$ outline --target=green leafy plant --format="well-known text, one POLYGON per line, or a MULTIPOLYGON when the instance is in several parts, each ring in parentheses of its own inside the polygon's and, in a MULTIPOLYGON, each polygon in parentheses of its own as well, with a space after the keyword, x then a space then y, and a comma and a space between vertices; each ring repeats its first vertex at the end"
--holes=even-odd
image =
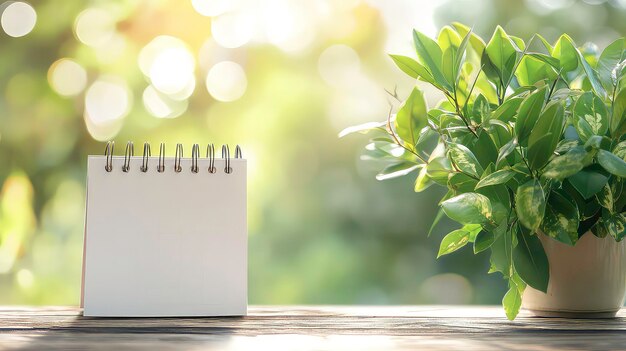
POLYGON ((463 226, 442 238, 439 255, 446 255, 472 243, 474 253, 490 252, 490 273, 500 272, 509 284, 502 301, 507 317, 514 320, 520 308, 522 294, 527 285, 546 293, 549 279, 549 265, 538 232, 568 245, 575 245, 580 236, 589 231, 599 237, 611 236, 619 242, 626 234, 626 191, 623 187, 626 173, 626 39, 618 39, 600 52, 593 43, 578 47, 570 37, 564 34, 552 45, 538 34, 526 42, 497 27, 491 38, 486 42, 465 25, 455 23, 442 28, 436 40, 414 30, 413 37, 417 58, 390 55, 398 67, 412 78, 432 85, 442 93, 443 100, 430 109, 422 91, 416 86, 394 115, 390 113, 387 120, 347 128, 339 136, 356 132, 377 134, 366 147, 363 158, 386 162, 386 167, 377 175, 378 179, 388 179, 417 172, 414 190, 419 192, 436 183, 449 189, 440 203, 441 209, 433 226, 444 214, 463 226))

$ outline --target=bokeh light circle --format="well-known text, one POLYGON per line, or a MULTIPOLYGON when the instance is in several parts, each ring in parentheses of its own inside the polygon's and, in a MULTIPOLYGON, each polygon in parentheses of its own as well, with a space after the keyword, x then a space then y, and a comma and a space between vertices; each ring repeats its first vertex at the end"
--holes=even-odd
POLYGON ((115 28, 115 22, 110 13, 102 9, 94 8, 90 8, 81 12, 76 19, 74 29, 76 36, 81 42, 89 46, 96 47, 107 44, 114 34, 115 28))
POLYGON ((188 106, 187 100, 179 101, 171 99, 167 96, 159 92, 151 85, 144 90, 142 98, 144 106, 149 113, 155 117, 160 118, 174 118, 179 116, 185 112, 188 106))
POLYGON ((48 74, 48 81, 52 88, 59 94, 65 96, 74 96, 80 94, 85 88, 87 81, 87 72, 81 65, 70 59, 62 58, 53 63, 50 68, 48 74))
POLYGON ((120 80, 106 77, 98 80, 92 84, 86 92, 85 101, 85 109, 91 121, 95 124, 100 124, 120 119, 126 116, 130 109, 131 101, 131 94, 125 82, 120 80))
POLYGON ((347 45, 337 44, 326 48, 321 54, 318 61, 318 69, 321 76, 327 84, 334 85, 339 85, 344 84, 360 74, 360 60, 359 56, 355 50, 347 45))
POLYGON ((201 15, 210 17, 217 16, 231 9, 233 0, 192 0, 191 2, 194 9, 201 15))
POLYGON ((37 21, 37 15, 35 9, 30 5, 24 2, 11 2, 5 7, 0 19, 0 25, 6 34, 12 37, 21 37, 26 35, 32 31, 37 21))
POLYGON ((232 12, 214 18, 211 23, 211 33, 216 43, 225 48, 235 48, 240 47, 248 43, 252 38, 254 31, 254 18, 243 12, 232 12))
POLYGON ((195 59, 186 44, 181 40, 175 37, 169 36, 157 36, 145 46, 141 49, 138 59, 138 63, 141 71, 158 91, 178 100, 186 99, 192 94, 195 87, 195 59))
POLYGON ((245 72, 239 64, 231 61, 222 61, 213 66, 208 73, 206 79, 206 87, 211 96, 217 100, 225 102, 234 101, 240 98, 245 92, 247 88, 247 80, 245 72))
POLYGON ((149 76, 154 87, 165 94, 175 94, 180 92, 185 89, 194 78, 193 73, 195 65, 194 58, 188 50, 181 48, 169 48, 156 55, 149 72, 149 76))

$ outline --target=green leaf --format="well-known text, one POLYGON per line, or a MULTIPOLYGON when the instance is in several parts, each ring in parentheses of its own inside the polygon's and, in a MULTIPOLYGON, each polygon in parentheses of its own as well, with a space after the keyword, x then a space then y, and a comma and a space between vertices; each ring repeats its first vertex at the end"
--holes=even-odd
POLYGON ((511 40, 502 27, 498 26, 497 27, 492 37, 486 47, 485 51, 490 61, 497 71, 502 83, 507 82, 514 72, 515 62, 517 56, 517 52, 511 40))
POLYGON ((521 306, 522 299, 520 291, 516 284, 513 281, 509 280, 509 288, 502 300, 502 305, 505 311, 506 315, 509 320, 514 320, 518 314, 521 306))
POLYGON ((456 48, 460 47, 461 39, 460 35, 451 27, 449 26, 444 26, 440 31, 437 37, 437 42, 442 51, 444 51, 451 47, 456 48))
POLYGON ((579 141, 574 139, 564 139, 559 142, 555 151, 557 154, 561 155, 569 151, 574 148, 574 147, 579 146, 579 141))
POLYGON ((568 245, 574 245, 578 239, 579 213, 578 209, 574 203, 569 200, 564 196, 557 192, 551 192, 548 201, 544 218, 541 225, 541 231, 545 234, 555 239, 568 245))
POLYGON ((467 224, 460 229, 455 230, 446 235, 442 240, 437 257, 438 258, 442 256, 453 252, 461 248, 471 241, 471 238, 476 236, 482 229, 481 225, 477 224, 467 224))
POLYGON ((517 135, 519 144, 526 147, 528 139, 541 113, 546 95, 546 85, 526 97, 520 105, 517 115, 517 118, 515 126, 515 130, 517 135))
POLYGON ((494 145, 496 148, 496 159, 497 157, 499 149, 506 144, 511 141, 512 137, 511 130, 508 124, 504 122, 497 120, 491 119, 484 127, 493 141, 494 145))
POLYGON ((578 146, 571 149, 564 154, 556 157, 549 162, 544 169, 542 176, 548 178, 562 180, 575 174, 582 170, 585 165, 585 160, 588 154, 582 146, 578 146))
POLYGON ((499 223, 505 221, 511 211, 510 196, 506 186, 502 185, 495 185, 481 188, 474 190, 478 193, 486 196, 490 200, 492 208, 492 212, 491 221, 494 223, 499 223))
POLYGON ((557 146, 562 134, 565 119, 564 110, 561 104, 553 102, 547 105, 543 112, 540 115, 529 137, 528 159, 532 169, 539 169, 545 165, 553 155, 554 151, 557 146))
POLYGON ((546 49, 550 55, 552 55, 554 48, 544 37, 539 34, 535 34, 535 37, 539 38, 541 42, 546 49))
POLYGON ((451 91, 451 87, 448 83, 443 74, 442 65, 443 60, 442 59, 443 53, 437 42, 425 35, 415 30, 413 32, 413 38, 418 57, 422 64, 427 68, 434 78, 435 82, 440 86, 445 88, 451 91))
POLYGON ((551 143, 554 138, 552 133, 549 133, 541 135, 541 136, 531 144, 530 143, 527 152, 527 156, 531 170, 539 170, 547 162, 549 158, 553 156, 553 152, 548 152, 551 143))
POLYGON ((552 56, 559 60, 559 65, 563 72, 569 72, 575 70, 578 66, 578 59, 577 50, 569 36, 564 33, 557 41, 553 49, 552 56))
POLYGON ((483 123, 489 120, 491 116, 491 108, 488 101, 484 95, 479 94, 475 100, 472 109, 472 114, 479 123, 483 123))
POLYGON ((347 135, 353 134, 355 133, 366 134, 374 130, 383 131, 381 132, 386 132, 385 127, 387 122, 369 122, 358 125, 349 127, 342 130, 338 135, 339 139, 347 135))
POLYGON ((454 72, 455 76, 455 82, 459 80, 459 78, 464 60, 465 60, 467 46, 472 34, 470 30, 463 38, 457 50, 455 57, 455 66, 454 64, 455 70, 454 72))
POLYGON ((609 177, 595 170, 589 168, 593 168, 591 167, 588 168, 584 169, 573 175, 567 178, 570 183, 581 195, 584 199, 588 199, 600 191, 606 184, 609 177))
POLYGON ((597 96, 590 92, 585 92, 578 98, 573 109, 574 120, 574 125, 582 141, 587 141, 591 135, 597 135, 601 136, 605 135, 609 128, 608 121, 608 113, 604 102, 597 96), (582 124, 581 121, 587 122, 582 124))
POLYGON ((606 208, 609 212, 614 213, 615 207, 615 199, 610 185, 606 184, 601 191, 596 194, 596 198, 602 207, 606 208))
POLYGON ((434 181, 441 185, 446 185, 451 171, 451 166, 449 160, 444 156, 432 157, 432 154, 430 158, 426 167, 427 176, 434 181))
POLYGON ((516 193, 515 207, 520 223, 524 225, 525 227, 534 231, 539 227, 543 218, 546 204, 544 191, 539 181, 535 179, 533 179, 519 186, 516 193))
POLYGON ((619 91, 613 103, 613 111, 611 119, 611 131, 614 136, 620 136, 626 133, 626 89, 621 89, 623 90, 619 91))
POLYGON ((497 158, 498 151, 493 141, 485 130, 480 130, 482 131, 478 131, 478 138, 474 139, 474 143, 471 147, 472 151, 479 163, 483 168, 487 167, 489 164, 493 163, 493 160, 497 158))
POLYGON ((490 221, 492 209, 490 201, 486 196, 476 193, 464 193, 442 202, 441 206, 448 217, 462 224, 480 224, 490 221))
POLYGON ((547 64, 552 67, 558 70, 560 67, 560 61, 557 59, 551 56, 540 53, 529 52, 527 55, 528 56, 547 64))
POLYGON ((626 161, 626 141, 621 141, 623 142, 618 143, 613 149, 612 153, 626 161))
POLYGON ((597 158, 598 162, 604 169, 610 173, 622 178, 626 178, 626 163, 624 160, 608 151, 604 150, 598 150, 597 158))
POLYGON ((427 174, 426 167, 423 167, 420 171, 416 179, 414 187, 414 191, 416 192, 420 192, 426 189, 435 183, 429 178, 427 174))
POLYGON ((595 93, 602 97, 606 97, 606 92, 601 83, 599 79, 596 71, 592 68, 583 55, 577 48, 576 50, 577 56, 579 61, 582 66, 585 73, 595 93))
POLYGON ((585 150, 589 151, 590 152, 594 151, 594 152, 600 149, 609 149, 611 144, 612 144, 612 140, 605 136, 593 135, 585 142, 584 146, 585 150))
POLYGON ((500 272, 506 277, 512 274, 511 268, 512 260, 513 236, 516 235, 512 232, 518 230, 516 225, 510 232, 506 220, 499 225, 499 226, 494 229, 495 240, 491 246, 490 267, 489 273, 500 272))
POLYGON ((409 97, 400 108, 396 116, 395 122, 396 132, 400 138, 414 148, 419 140, 420 131, 428 124, 427 109, 426 101, 422 91, 415 87, 409 97))
POLYGON ((397 66, 405 73, 411 77, 416 79, 420 79, 434 85, 435 81, 431 73, 422 65, 415 60, 409 57, 400 55, 390 55, 390 56, 397 66))
POLYGON ((459 34, 464 37, 470 34, 469 42, 471 47, 477 54, 480 57, 486 46, 485 42, 477 35, 472 32, 471 28, 462 24, 457 22, 453 22, 452 25, 459 34))
POLYGON ((387 167, 381 171, 376 175, 376 179, 380 181, 399 177, 404 176, 412 172, 421 166, 410 162, 400 162, 387 167))
POLYGON ((518 144, 516 138, 513 138, 499 150, 499 153, 497 158, 496 165, 500 165, 502 161, 514 151, 518 144))
POLYGON ((619 242, 619 241, 623 240, 626 235, 626 218, 624 213, 618 213, 610 215, 605 217, 603 212, 604 225, 609 235, 611 235, 615 240, 619 242))
POLYGON ((526 55, 521 60, 516 71, 515 76, 517 77, 518 83, 522 86, 531 86, 541 81, 548 79, 552 80, 556 78, 557 76, 556 72, 547 64, 531 55, 526 55))
POLYGON ((542 292, 547 292, 549 277, 549 263, 542 245, 537 235, 531 235, 526 231, 520 230, 517 234, 517 245, 513 250, 513 261, 515 270, 526 284, 542 292))
POLYGON ((516 173, 508 169, 503 169, 490 174, 483 178, 479 181, 476 187, 477 189, 482 187, 500 184, 503 184, 510 180, 516 173))
POLYGON ((448 182, 446 186, 456 194, 454 195, 468 192, 472 192, 475 188, 478 181, 470 176, 464 173, 458 172, 454 172, 450 174, 448 182))
POLYGON ((479 253, 491 247, 495 240, 495 234, 491 231, 483 230, 478 233, 474 242, 473 250, 475 254, 479 253))
POLYGON ((442 71, 447 83, 451 86, 454 86, 456 79, 455 65, 456 57, 455 59, 456 51, 456 47, 449 47, 443 51, 442 58, 442 71))
POLYGON ((617 66, 623 61, 626 60, 626 38, 621 38, 616 40, 606 47, 601 54, 598 60, 597 67, 598 76, 606 90, 612 92, 616 82, 613 81, 612 77, 612 73, 617 66))
POLYGON ((522 101, 525 99, 521 97, 515 97, 507 100, 494 110, 491 116, 492 119, 496 119, 505 122, 511 121, 516 114, 522 101))
POLYGON ((436 216, 435 217, 427 234, 427 237, 430 237, 431 234, 434 229, 443 217, 445 214, 442 208, 439 208, 436 216))
POLYGON ((523 53, 526 47, 526 45, 522 38, 511 35, 508 37, 510 38, 513 45, 517 52, 522 53, 523 53))
POLYGON ((451 161, 455 167, 463 172, 476 178, 479 178, 483 171, 484 171, 479 162, 474 155, 468 148, 463 145, 454 143, 447 144, 448 150, 448 156, 451 161))

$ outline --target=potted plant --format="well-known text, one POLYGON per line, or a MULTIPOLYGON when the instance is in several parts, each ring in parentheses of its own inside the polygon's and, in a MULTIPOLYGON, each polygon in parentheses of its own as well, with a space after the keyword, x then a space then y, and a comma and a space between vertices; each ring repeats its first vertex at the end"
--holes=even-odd
POLYGON ((580 48, 565 33, 552 45, 540 35, 533 36, 527 43, 498 27, 487 43, 461 23, 443 27, 436 40, 414 30, 413 37, 417 58, 390 55, 397 66, 410 77, 432 85, 442 93, 442 101, 432 108, 428 107, 422 91, 416 86, 398 109, 385 120, 347 128, 339 136, 356 132, 376 134, 367 146, 363 158, 384 161, 388 165, 377 175, 378 180, 417 173, 414 188, 417 193, 436 183, 447 188, 436 223, 444 214, 463 226, 446 235, 441 242, 439 256, 446 255, 472 243, 474 253, 490 252, 491 272, 500 272, 509 286, 502 303, 508 319, 514 319, 522 305, 536 314, 544 316, 601 317, 613 316, 623 304, 626 287, 626 247, 622 240, 626 234, 626 187, 623 182, 626 175, 626 39, 617 39, 600 53, 595 45, 587 44, 580 48))

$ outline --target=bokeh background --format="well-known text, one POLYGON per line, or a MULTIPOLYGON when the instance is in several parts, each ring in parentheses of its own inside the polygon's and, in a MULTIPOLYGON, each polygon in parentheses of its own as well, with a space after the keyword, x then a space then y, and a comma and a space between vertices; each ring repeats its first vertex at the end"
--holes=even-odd
MULTIPOLYGON (((421 194, 412 193, 414 175, 384 182, 375 181, 376 167, 358 159, 367 137, 358 135, 337 139, 338 132, 350 125, 385 119, 393 100, 385 90, 405 97, 415 83, 395 68, 386 53, 412 54, 411 33, 413 27, 434 37, 441 27, 453 21, 462 21, 487 38, 498 23, 510 33, 527 39, 537 31, 552 41, 565 31, 580 45, 592 40, 601 48, 626 31, 626 0, 429 1, 425 0, 244 0, 0 1, 0 304, 77 304, 79 297, 84 215, 86 155, 103 153, 105 140, 117 140, 118 154, 126 141, 167 143, 170 154, 179 141, 189 150, 192 143, 241 144, 249 164, 249 216, 250 304, 347 304, 498 303, 505 289, 499 277, 487 275, 488 256, 473 256, 470 249, 435 260, 439 239, 454 225, 446 220, 426 238, 442 189, 432 188, 421 194)), ((431 105, 442 98, 426 87, 431 105)))

